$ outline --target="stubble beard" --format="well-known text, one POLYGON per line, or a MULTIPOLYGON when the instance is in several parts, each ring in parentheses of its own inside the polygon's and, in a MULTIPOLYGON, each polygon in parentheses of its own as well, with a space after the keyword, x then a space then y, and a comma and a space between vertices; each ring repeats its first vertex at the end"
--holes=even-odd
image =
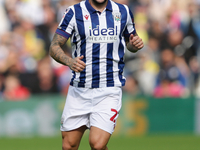
POLYGON ((99 2, 96 0, 92 0, 95 5, 102 5, 106 3, 108 1, 106 0, 102 1, 104 2, 99 2))

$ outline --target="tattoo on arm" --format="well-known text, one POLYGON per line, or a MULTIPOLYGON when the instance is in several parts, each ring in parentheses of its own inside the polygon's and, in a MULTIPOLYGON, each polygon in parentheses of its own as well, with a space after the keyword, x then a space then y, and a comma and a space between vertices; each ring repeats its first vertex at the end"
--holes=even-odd
POLYGON ((58 62, 64 65, 65 65, 69 66, 71 62, 70 60, 73 58, 71 58, 65 54, 65 53, 62 48, 64 46, 68 39, 56 33, 55 34, 51 43, 49 52, 50 56, 56 60, 58 62))

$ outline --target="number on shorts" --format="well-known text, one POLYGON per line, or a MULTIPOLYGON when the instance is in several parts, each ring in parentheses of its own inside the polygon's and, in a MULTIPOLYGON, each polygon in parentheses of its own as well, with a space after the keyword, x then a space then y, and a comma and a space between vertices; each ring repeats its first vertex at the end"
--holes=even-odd
POLYGON ((115 123, 116 119, 115 121, 115 117, 116 117, 118 113, 116 109, 112 109, 110 110, 116 113, 109 119, 115 123))

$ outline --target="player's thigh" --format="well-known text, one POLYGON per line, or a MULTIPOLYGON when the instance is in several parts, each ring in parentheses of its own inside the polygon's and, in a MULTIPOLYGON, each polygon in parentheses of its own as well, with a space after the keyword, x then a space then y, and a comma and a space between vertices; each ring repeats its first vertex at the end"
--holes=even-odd
POLYGON ((97 91, 96 94, 97 96, 93 102, 95 105, 91 114, 90 115, 90 125, 94 127, 96 127, 105 131, 111 134, 112 134, 116 125, 116 121, 119 115, 119 112, 121 108, 121 88, 117 87, 111 87, 107 88, 104 88, 97 91), (97 99, 99 98, 100 100, 97 99))
POLYGON ((81 139, 84 133, 87 128, 86 126, 82 126, 79 128, 74 130, 68 131, 62 131, 62 144, 63 150, 74 149, 74 150, 78 149, 81 139))
POLYGON ((110 138, 111 134, 97 127, 93 126, 91 126, 90 131, 89 138, 89 142, 92 149, 106 149, 106 146, 110 138))

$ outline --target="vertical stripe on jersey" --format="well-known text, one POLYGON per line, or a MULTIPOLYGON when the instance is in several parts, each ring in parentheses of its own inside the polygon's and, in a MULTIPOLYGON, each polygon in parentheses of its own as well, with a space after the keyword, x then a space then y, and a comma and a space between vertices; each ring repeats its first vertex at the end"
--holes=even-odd
POLYGON ((127 6, 126 8, 129 13, 129 18, 127 19, 130 19, 126 21, 130 24, 131 22, 132 25, 131 26, 129 25, 127 28, 127 29, 130 34, 131 31, 134 35, 136 33, 135 26, 134 19, 133 15, 131 11, 127 6))
MULTIPOLYGON (((86 42, 86 52, 85 57, 87 60, 86 65, 87 69, 86 67, 86 72, 85 87, 91 87, 92 83, 92 47, 93 43, 89 42, 86 42)), ((84 18, 84 23, 86 38, 88 38, 87 35, 89 35, 89 31, 90 33, 89 28, 90 30, 92 26, 90 14, 87 8, 86 7, 84 0, 81 4, 82 10, 83 10, 82 12, 83 14, 82 15, 84 16, 83 20, 84 18), (88 18, 86 17, 87 15, 88 17, 88 18)))
MULTIPOLYGON (((73 57, 77 57, 77 50, 76 52, 77 48, 77 44, 75 44, 75 46, 74 50, 75 50, 73 55, 75 56, 73 57)), ((76 40, 76 36, 74 36, 73 39, 73 43, 77 43, 76 40)))
MULTIPOLYGON (((100 82, 99 87, 106 87, 107 85, 107 70, 106 72, 107 64, 107 43, 100 43, 100 52, 99 56, 100 54, 99 61, 100 59, 99 67, 100 77, 99 84, 100 82)), ((107 28, 106 15, 105 13, 107 12, 103 12, 103 15, 99 15, 99 25, 101 28, 99 29, 107 28)))
MULTIPOLYGON (((73 9, 67 8, 69 9, 67 13, 67 10, 64 15, 59 24, 59 27, 61 27, 63 31, 64 29, 64 32, 67 28, 74 14, 72 10, 73 9), (66 18, 68 19, 65 19, 66 18)), ((69 31, 68 33, 70 33, 69 31)))
MULTIPOLYGON (((76 21, 79 34, 81 37, 80 36, 81 40, 81 45, 80 56, 82 55, 85 57, 81 60, 86 63, 85 53, 86 51, 86 45, 85 30, 83 21, 82 8, 80 7, 80 3, 75 5, 74 4, 75 13, 76 21)), ((86 68, 81 72, 80 73, 80 80, 78 84, 78 87, 85 87, 85 80, 86 68)))
POLYGON ((134 19, 133 20, 133 15, 129 8, 127 7, 125 7, 127 11, 128 13, 129 11, 129 14, 127 20, 127 25, 123 34, 124 34, 124 37, 129 37, 130 35, 131 34, 135 34, 136 33, 135 26, 135 25, 133 21, 134 19))
POLYGON ((125 27, 127 20, 127 13, 126 8, 122 5, 118 4, 121 14, 121 28, 120 35, 119 39, 120 37, 119 50, 118 52, 120 60, 118 65, 119 71, 119 78, 122 84, 123 87, 125 84, 125 79, 123 77, 123 69, 125 64, 124 63, 123 59, 124 59, 123 57, 125 52, 124 51, 125 48, 122 42, 122 33, 125 27), (124 21, 126 22, 123 22, 124 21))
MULTIPOLYGON (((121 86, 121 82, 119 78, 119 71, 118 64, 120 60, 118 53, 118 51, 120 40, 119 35, 120 37, 121 26, 121 22, 119 21, 114 21, 114 23, 115 25, 113 26, 117 26, 118 39, 117 41, 113 43, 113 55, 112 53, 113 59, 113 74, 114 82, 114 86, 121 86)), ((110 3, 112 4, 112 8, 113 12, 120 12, 119 9, 118 5, 114 2, 110 3)))
MULTIPOLYGON (((107 87, 114 86, 113 73, 113 54, 112 56, 113 52, 113 43, 108 43, 107 46, 107 63, 106 70, 107 74, 106 72, 107 82, 107 87)), ((114 20, 112 14, 112 12, 110 11, 106 11, 106 15, 107 29, 110 28, 114 28, 114 20)))
MULTIPOLYGON (((73 41, 70 43, 74 43, 72 45, 72 50, 74 50, 74 52, 72 54, 73 58, 77 57, 77 50, 76 52, 77 48, 77 44, 76 37, 74 34, 74 30, 73 32, 72 35, 71 39, 72 37, 71 41, 73 41)), ((72 71, 72 78, 70 84, 71 85, 73 86, 73 82, 76 76, 76 75, 75 71, 72 71)))
MULTIPOLYGON (((93 77, 92 80, 92 88, 98 88, 99 86, 100 75, 99 66, 99 60, 100 48, 100 44, 98 43, 93 43, 92 50, 92 76, 93 77)), ((97 14, 97 13, 92 14, 90 13, 92 24, 92 29, 93 29, 97 27, 98 24, 99 26, 99 18, 97 14)))

